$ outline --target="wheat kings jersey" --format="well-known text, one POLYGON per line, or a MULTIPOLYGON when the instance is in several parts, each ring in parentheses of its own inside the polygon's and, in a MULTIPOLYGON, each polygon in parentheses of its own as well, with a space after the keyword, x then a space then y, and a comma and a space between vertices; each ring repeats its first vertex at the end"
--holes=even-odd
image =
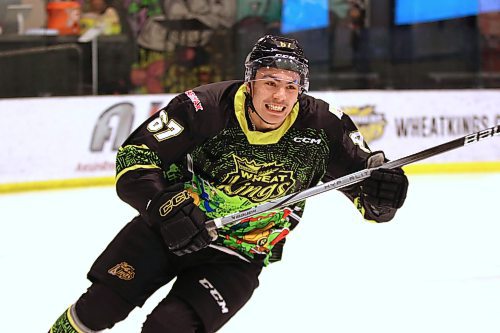
MULTIPOLYGON (((220 216, 315 186, 321 181, 325 182, 365 168, 370 151, 352 120, 338 109, 321 100, 302 94, 285 122, 277 129, 267 132, 251 131, 249 125, 244 85, 242 81, 228 81, 202 86, 176 96, 169 104, 138 127, 123 144, 117 155, 117 192, 121 199, 128 203, 145 216, 147 203, 158 193, 173 183, 186 181, 190 170, 194 173, 195 183, 199 196, 203 197, 209 192, 221 203, 219 211, 213 211, 213 199, 198 206, 211 218, 220 216)), ((280 259, 285 237, 300 220, 305 204, 301 202, 290 207, 244 220, 232 226, 219 229, 215 247, 233 252, 249 260, 262 261, 266 264, 280 259)), ((395 210, 364 206, 359 196, 359 185, 342 190, 354 203, 366 219, 380 222, 389 220, 395 215, 395 210)), ((325 206, 324 217, 334 221, 334 213, 325 206)))

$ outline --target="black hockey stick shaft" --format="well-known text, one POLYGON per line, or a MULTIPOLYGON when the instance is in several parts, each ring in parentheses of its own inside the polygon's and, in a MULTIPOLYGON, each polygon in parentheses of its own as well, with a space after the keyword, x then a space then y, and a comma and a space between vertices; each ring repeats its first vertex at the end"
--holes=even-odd
POLYGON ((461 137, 451 141, 435 146, 405 157, 388 162, 375 168, 368 168, 313 187, 300 192, 290 194, 253 207, 249 209, 222 217, 207 221, 207 230, 213 230, 228 225, 232 224, 245 218, 271 210, 284 207, 321 193, 335 189, 339 189, 356 183, 369 177, 374 169, 385 168, 390 169, 400 167, 446 152, 496 136, 500 136, 500 125, 493 127, 461 137))

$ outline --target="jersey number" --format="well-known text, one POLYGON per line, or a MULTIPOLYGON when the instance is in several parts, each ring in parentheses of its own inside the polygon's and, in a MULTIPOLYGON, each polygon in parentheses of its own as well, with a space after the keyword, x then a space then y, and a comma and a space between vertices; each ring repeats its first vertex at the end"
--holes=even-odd
POLYGON ((167 115, 165 111, 160 111, 159 116, 150 122, 147 127, 148 131, 152 132, 157 141, 163 141, 176 136, 180 134, 184 129, 179 123, 172 119, 169 120, 167 115))

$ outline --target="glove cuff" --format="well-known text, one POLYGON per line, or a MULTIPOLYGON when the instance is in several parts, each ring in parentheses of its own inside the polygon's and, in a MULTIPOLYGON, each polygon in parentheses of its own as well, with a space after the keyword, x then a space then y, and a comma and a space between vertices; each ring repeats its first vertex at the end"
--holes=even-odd
POLYGON ((386 162, 387 160, 383 151, 375 151, 377 152, 372 152, 366 161, 366 168, 374 168, 380 166, 386 162))

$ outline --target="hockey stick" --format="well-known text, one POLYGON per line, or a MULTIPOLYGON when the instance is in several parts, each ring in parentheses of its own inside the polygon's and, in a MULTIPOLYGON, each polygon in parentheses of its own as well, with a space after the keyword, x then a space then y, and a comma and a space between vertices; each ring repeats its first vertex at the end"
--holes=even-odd
POLYGON ((446 152, 496 136, 500 136, 500 125, 473 133, 457 139, 438 145, 399 159, 388 162, 378 167, 365 169, 316 186, 312 187, 300 192, 290 194, 267 202, 240 212, 233 213, 223 217, 210 220, 206 222, 208 230, 213 230, 233 223, 248 217, 271 210, 284 207, 285 206, 324 192, 335 189, 339 189, 356 183, 369 177, 373 170, 380 168, 390 169, 400 167, 446 152))

